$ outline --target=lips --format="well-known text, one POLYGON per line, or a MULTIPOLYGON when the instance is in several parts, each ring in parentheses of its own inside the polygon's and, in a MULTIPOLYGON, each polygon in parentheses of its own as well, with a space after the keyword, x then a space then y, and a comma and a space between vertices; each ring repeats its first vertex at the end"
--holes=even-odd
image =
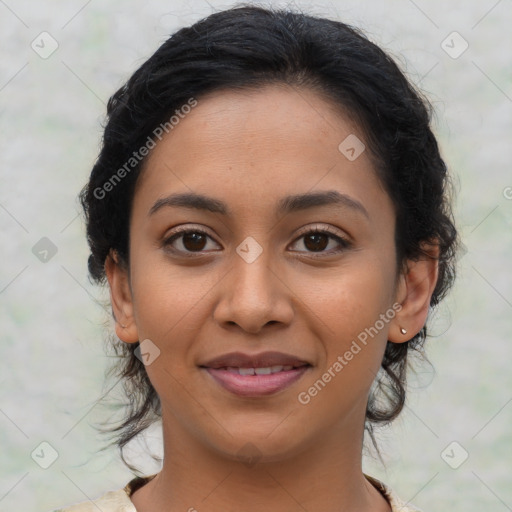
POLYGON ((307 361, 292 355, 276 352, 269 352, 253 355, 237 352, 226 354, 211 360, 199 366, 207 372, 217 384, 234 394, 245 397, 260 397, 273 394, 290 386, 304 375, 312 365, 307 361))

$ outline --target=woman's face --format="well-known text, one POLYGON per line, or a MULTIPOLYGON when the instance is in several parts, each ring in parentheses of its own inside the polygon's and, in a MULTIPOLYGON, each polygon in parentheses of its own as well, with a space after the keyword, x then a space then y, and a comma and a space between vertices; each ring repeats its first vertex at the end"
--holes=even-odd
MULTIPOLYGON (((131 217, 129 285, 113 286, 113 305, 125 328, 118 327, 118 336, 126 342, 142 341, 149 377, 161 400, 164 420, 175 438, 186 438, 231 457, 251 447, 263 458, 278 459, 345 431, 362 432, 369 389, 378 371, 388 338, 400 341, 397 317, 402 286, 396 282, 395 217, 392 202, 375 175, 360 129, 312 91, 281 86, 268 86, 254 91, 215 93, 203 98, 151 151, 136 189, 131 217), (275 374, 251 375, 247 367, 271 367, 275 374), (226 361, 224 357, 235 352, 245 354, 247 359, 226 361), (273 359, 255 359, 268 351, 280 353, 273 359), (244 367, 243 371, 214 368, 225 366, 244 367)), ((118 283, 123 283, 123 271, 117 266, 118 283)))

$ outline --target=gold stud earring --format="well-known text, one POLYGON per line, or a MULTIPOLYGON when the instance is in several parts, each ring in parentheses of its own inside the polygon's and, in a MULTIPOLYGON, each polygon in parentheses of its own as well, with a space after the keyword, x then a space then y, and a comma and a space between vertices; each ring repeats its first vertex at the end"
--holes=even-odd
POLYGON ((400 329, 401 334, 405 335, 407 332, 407 330, 402 327, 400 329))

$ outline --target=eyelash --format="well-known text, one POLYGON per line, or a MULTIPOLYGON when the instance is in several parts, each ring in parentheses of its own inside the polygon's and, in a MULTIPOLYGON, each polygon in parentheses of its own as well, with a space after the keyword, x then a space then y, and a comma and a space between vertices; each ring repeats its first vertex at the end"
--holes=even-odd
MULTIPOLYGON (((316 253, 312 251, 307 251, 312 258, 318 258, 325 257, 321 255, 332 255, 337 254, 351 247, 352 246, 351 242, 338 234, 336 234, 326 227, 321 228, 315 227, 306 230, 300 233, 293 243, 297 242, 301 238, 311 234, 324 234, 337 241, 341 247, 335 250, 327 251, 321 251, 316 253)), ((168 247, 174 253, 178 253, 183 256, 188 257, 196 257, 203 253, 200 251, 181 251, 171 247, 172 243, 184 235, 192 233, 197 233, 212 238, 208 232, 201 228, 187 228, 178 228, 177 231, 163 241, 163 246, 168 247)), ((295 251, 298 252, 305 252, 303 251, 295 251)))

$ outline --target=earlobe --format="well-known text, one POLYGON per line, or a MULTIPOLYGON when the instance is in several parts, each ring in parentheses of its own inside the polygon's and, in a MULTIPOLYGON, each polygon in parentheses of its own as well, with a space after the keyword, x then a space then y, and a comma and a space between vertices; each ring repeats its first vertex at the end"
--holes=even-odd
POLYGON ((111 250, 105 261, 105 270, 109 284, 112 311, 115 321, 115 328, 118 338, 127 343, 134 343, 139 341, 138 333, 134 317, 132 295, 129 280, 128 271, 121 262, 116 252, 111 250))
POLYGON ((410 340, 422 329, 425 324, 429 310, 431 298, 437 283, 438 275, 438 261, 439 249, 438 245, 424 243, 422 246, 424 253, 420 258, 407 261, 407 267, 401 277, 397 290, 397 299, 401 305, 401 309, 394 318, 388 334, 389 341, 396 343, 402 343, 410 340))

